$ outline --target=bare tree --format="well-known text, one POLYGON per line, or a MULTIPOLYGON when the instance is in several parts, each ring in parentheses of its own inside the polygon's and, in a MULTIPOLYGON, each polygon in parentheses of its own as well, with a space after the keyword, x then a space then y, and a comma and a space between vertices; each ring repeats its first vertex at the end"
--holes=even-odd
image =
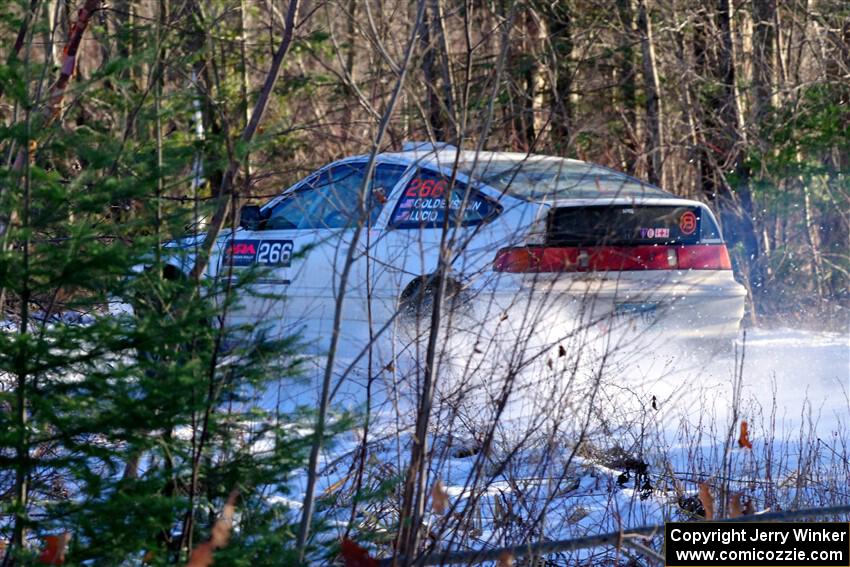
POLYGON ((649 164, 649 182, 663 187, 667 186, 664 171, 664 155, 663 114, 661 103, 660 89, 654 44, 651 18, 648 12, 646 0, 638 0, 638 6, 637 25, 640 37, 643 66, 643 73, 646 95, 647 149, 649 164))

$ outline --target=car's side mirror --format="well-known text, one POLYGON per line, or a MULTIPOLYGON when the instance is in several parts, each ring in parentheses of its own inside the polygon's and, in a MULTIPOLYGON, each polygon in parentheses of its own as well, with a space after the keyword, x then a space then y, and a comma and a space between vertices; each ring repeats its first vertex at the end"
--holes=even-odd
POLYGON ((240 215, 240 226, 247 230, 259 230, 265 220, 258 205, 246 205, 241 208, 240 215))

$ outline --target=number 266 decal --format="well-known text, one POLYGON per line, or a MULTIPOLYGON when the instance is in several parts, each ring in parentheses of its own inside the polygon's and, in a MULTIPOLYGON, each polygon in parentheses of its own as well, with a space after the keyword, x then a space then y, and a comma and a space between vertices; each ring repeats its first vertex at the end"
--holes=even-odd
POLYGON ((268 265, 274 265, 286 267, 290 265, 293 246, 293 242, 286 240, 271 240, 267 241, 261 241, 258 248, 255 262, 259 264, 268 265))
POLYGON ((293 248, 293 240, 251 240, 236 240, 229 242, 224 253, 224 261, 235 266, 249 266, 256 263, 267 266, 290 267, 293 248))

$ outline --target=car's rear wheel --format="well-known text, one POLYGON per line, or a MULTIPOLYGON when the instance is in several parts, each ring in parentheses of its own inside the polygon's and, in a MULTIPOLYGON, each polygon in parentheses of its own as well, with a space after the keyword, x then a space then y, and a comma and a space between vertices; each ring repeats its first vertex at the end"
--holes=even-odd
MULTIPOLYGON (((422 275, 411 281, 402 291, 399 301, 399 312, 401 317, 408 321, 416 321, 420 323, 429 323, 433 309, 434 302, 441 283, 439 277, 434 275, 422 275)), ((451 278, 445 280, 444 294, 442 302, 443 312, 456 312, 460 308, 465 308, 468 303, 462 284, 451 278)))

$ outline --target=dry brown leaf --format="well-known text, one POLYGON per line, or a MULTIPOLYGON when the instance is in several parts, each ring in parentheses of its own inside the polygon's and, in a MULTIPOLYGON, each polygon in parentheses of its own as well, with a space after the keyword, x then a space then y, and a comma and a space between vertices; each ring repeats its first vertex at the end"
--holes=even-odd
POLYGON ((63 532, 65 533, 44 536, 45 547, 40 554, 37 562, 42 565, 64 565, 67 546, 71 538, 71 534, 67 532, 63 532))
POLYGON ((368 555, 368 551, 352 540, 344 538, 340 545, 340 554, 343 559, 344 567, 378 567, 378 561, 368 555))
POLYGON ((703 506, 704 512, 705 512, 704 516, 706 520, 710 520, 714 518, 714 499, 711 494, 709 485, 706 483, 700 483, 698 497, 703 506))
POLYGON ((746 420, 742 420, 740 426, 740 433, 738 443, 739 443, 739 447, 744 448, 752 449, 752 445, 749 438, 748 428, 748 424, 746 420))
POLYGON ((500 554, 497 560, 496 567, 514 567, 514 556, 509 552, 505 551, 500 554))
POLYGON ((449 506, 449 499, 448 494, 441 481, 438 479, 433 486, 431 491, 432 501, 432 509, 434 513, 441 515, 445 513, 449 506))
POLYGON ((743 515, 743 513, 741 505, 742 495, 739 491, 731 494, 729 498, 728 508, 729 508, 729 518, 735 518, 739 517, 743 515))
POLYGON ((198 545, 193 549, 186 567, 207 567, 213 564, 213 551, 223 547, 228 543, 231 531, 236 501, 238 497, 238 492, 234 490, 230 494, 223 508, 222 513, 218 520, 214 523, 211 535, 209 540, 198 545))
POLYGON ((210 540, 215 548, 220 548, 224 546, 228 543, 230 535, 235 507, 236 500, 238 496, 238 491, 232 491, 229 496, 223 508, 221 517, 217 520, 213 526, 212 532, 210 540))
POLYGON ((493 510, 494 522, 497 527, 501 527, 504 516, 504 512, 503 507, 501 503, 501 495, 496 495, 493 500, 493 510))
POLYGON ((207 541, 199 544, 193 549, 186 567, 209 567, 213 562, 213 551, 214 549, 211 542, 207 541))
POLYGON ((558 350, 558 355, 559 357, 563 357, 567 355, 566 350, 564 346, 563 345, 559 345, 558 350))
POLYGON ((685 496, 685 490, 681 483, 676 476, 675 472, 674 472, 669 460, 665 460, 665 464, 669 478, 672 479, 673 484, 673 488, 676 494, 679 499, 683 499, 685 496))
POLYGON ((576 524, 591 514, 586 508, 579 506, 573 510, 567 518, 567 524, 576 524))

